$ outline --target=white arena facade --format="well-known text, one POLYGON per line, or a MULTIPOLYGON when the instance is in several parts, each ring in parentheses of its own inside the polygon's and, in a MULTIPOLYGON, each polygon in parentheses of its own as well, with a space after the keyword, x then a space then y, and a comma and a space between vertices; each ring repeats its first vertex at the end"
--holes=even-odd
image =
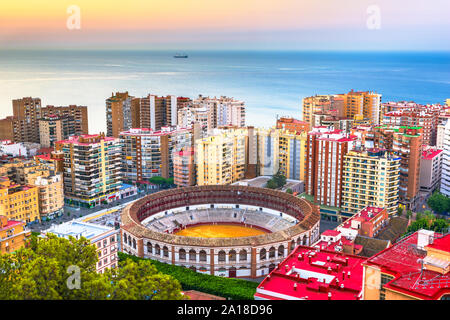
POLYGON ((166 190, 149 195, 127 206, 122 213, 121 239, 123 252, 141 257, 154 259, 165 263, 187 267, 198 272, 219 276, 255 278, 267 275, 271 271, 299 244, 310 245, 318 240, 320 216, 318 207, 305 200, 280 191, 254 187, 225 185, 227 186, 198 186, 166 190), (189 228, 202 225, 213 226, 232 225, 261 231, 261 235, 232 237, 216 237, 188 236, 175 234, 189 228))

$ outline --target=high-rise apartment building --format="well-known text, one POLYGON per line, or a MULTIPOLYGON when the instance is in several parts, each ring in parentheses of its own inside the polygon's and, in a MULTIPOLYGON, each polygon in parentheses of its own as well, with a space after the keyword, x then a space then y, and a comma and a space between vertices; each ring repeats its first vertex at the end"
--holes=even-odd
POLYGON ((178 125, 182 127, 186 127, 190 126, 194 123, 199 123, 202 128, 206 131, 208 130, 208 124, 209 112, 206 107, 195 107, 191 105, 188 105, 183 107, 178 110, 178 125))
POLYGON ((246 107, 244 102, 233 98, 223 96, 219 98, 204 97, 200 94, 199 97, 193 101, 193 105, 195 108, 200 107, 206 108, 208 115, 208 131, 218 127, 231 125, 232 126, 241 127, 245 127, 245 113, 246 107))
POLYGON ((280 129, 271 128, 269 129, 259 128, 256 130, 257 150, 257 171, 258 175, 271 176, 275 174, 279 171, 280 165, 280 149, 279 145, 280 137, 280 129))
POLYGON ((174 172, 173 157, 173 153, 192 147, 193 139, 193 128, 163 127, 159 130, 155 131, 146 128, 132 129, 121 132, 119 136, 121 140, 123 161, 122 166, 124 180, 131 183, 137 183, 148 182, 149 179, 156 176, 161 176, 165 178, 173 177, 174 172))
POLYGON ((405 111, 393 111, 385 113, 383 117, 383 124, 389 126, 399 126, 418 127, 422 127, 423 135, 423 143, 427 145, 436 145, 437 125, 437 119, 435 114, 424 111, 414 112, 416 111, 405 111))
POLYGON ((173 159, 174 167, 174 184, 179 187, 183 187, 192 186, 196 184, 196 176, 195 157, 194 148, 188 148, 174 153, 173 159))
POLYGON ((130 129, 133 125, 132 121, 132 117, 134 110, 132 110, 132 106, 135 107, 135 104, 132 104, 133 97, 128 94, 128 92, 121 93, 116 91, 116 94, 112 93, 111 97, 106 100, 106 111, 107 133, 107 137, 118 137, 120 132, 130 129))
POLYGON ((214 135, 206 138, 196 140, 197 185, 221 185, 230 184, 245 178, 248 162, 248 140, 255 139, 254 135, 249 137, 249 131, 245 128, 236 128, 227 130, 214 130, 214 135))
POLYGON ((399 194, 398 196, 399 179, 400 157, 390 155, 385 149, 368 149, 365 151, 350 150, 344 157, 344 169, 342 181, 342 215, 352 216, 368 206, 373 207, 385 208, 390 216, 397 212, 399 194))
POLYGON ((89 207, 93 207, 103 202, 109 202, 116 199, 116 193, 122 187, 121 159, 122 157, 120 140, 118 138, 106 137, 102 134, 84 135, 71 137, 56 143, 56 150, 64 152, 64 190, 66 203, 77 206, 89 207))
POLYGON ((309 123, 311 128, 314 126, 314 114, 332 114, 338 116, 344 116, 344 99, 337 95, 314 95, 316 96, 307 97, 303 99, 302 104, 302 120, 309 123))
POLYGON ((318 127, 316 126, 321 126, 332 127, 336 130, 342 130, 348 133, 350 132, 354 125, 354 124, 357 125, 357 122, 353 119, 334 115, 319 113, 317 113, 313 115, 313 126, 318 127))
POLYGON ((350 93, 338 95, 343 98, 344 102, 344 114, 347 118, 351 118, 355 120, 360 120, 367 119, 372 124, 380 124, 381 106, 381 95, 376 93, 367 91, 365 92, 359 92, 351 90, 350 93))
POLYGON ((441 177, 440 188, 440 192, 450 198, 450 122, 449 120, 445 126, 443 142, 442 170, 441 177))
POLYGON ((422 128, 418 127, 399 127, 398 131, 394 132, 393 139, 393 152, 401 158, 399 196, 400 202, 414 211, 420 186, 420 164, 422 152, 422 146, 423 142, 422 137, 422 128))
POLYGON ((59 112, 59 114, 52 114, 46 115, 39 119, 39 123, 40 143, 43 148, 54 147, 55 142, 61 140, 69 138, 71 136, 77 136, 85 133, 83 132, 87 132, 87 126, 80 122, 73 116, 63 112, 59 112))
POLYGON ((396 127, 382 126, 374 128, 374 143, 375 147, 387 149, 401 158, 400 172, 399 199, 400 203, 408 209, 414 210, 419 191, 420 171, 420 161, 422 154, 422 127, 410 127, 404 126, 396 127))
POLYGON ((305 168, 305 157, 307 134, 305 131, 293 131, 274 128, 267 129, 259 128, 255 130, 257 149, 257 175, 271 176, 279 172, 287 178, 297 180, 304 180, 305 168))
POLYGON ((10 116, 3 119, 0 119, 0 140, 5 140, 16 141, 15 131, 14 129, 15 121, 16 121, 14 117, 10 116))
POLYGON ((67 132, 63 132, 68 128, 67 122, 68 118, 63 118, 53 115, 51 115, 46 117, 39 119, 39 127, 40 141, 41 147, 46 148, 53 147, 55 142, 63 139, 68 138, 67 132))
POLYGON ((38 119, 41 118, 41 99, 39 98, 26 97, 21 99, 16 99, 12 101, 13 107, 13 115, 16 121, 15 129, 16 133, 16 141, 24 142, 28 142, 39 143, 39 130, 38 119))
POLYGON ((286 130, 281 130, 279 137, 279 172, 288 179, 299 180, 305 180, 305 163, 307 132, 304 131, 299 133, 286 130))
POLYGON ((342 199, 342 180, 345 154, 352 149, 356 137, 345 134, 339 130, 331 130, 325 127, 315 127, 308 134, 306 145, 306 161, 305 184, 305 190, 307 194, 314 196, 314 202, 323 205, 335 207, 341 207, 342 199))
POLYGON ((186 98, 178 98, 175 96, 165 96, 160 97, 155 95, 149 94, 147 97, 139 98, 138 109, 140 120, 138 128, 148 128, 157 131, 166 126, 176 126, 178 123, 178 102, 182 105, 186 105, 186 98))
POLYGON ((70 105, 68 106, 58 106, 48 105, 41 109, 41 118, 45 118, 51 116, 57 116, 61 118, 67 119, 67 126, 66 131, 67 137, 73 135, 81 135, 89 133, 88 120, 88 113, 87 106, 70 105))

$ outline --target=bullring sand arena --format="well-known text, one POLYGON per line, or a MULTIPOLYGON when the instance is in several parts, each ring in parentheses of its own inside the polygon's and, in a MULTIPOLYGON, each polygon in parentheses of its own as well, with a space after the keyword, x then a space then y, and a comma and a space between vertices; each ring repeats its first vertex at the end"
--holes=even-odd
POLYGON ((319 207, 304 199, 276 190, 245 186, 215 185, 213 186, 197 186, 164 190, 147 196, 127 206, 121 213, 121 244, 125 253, 166 263, 185 267, 197 272, 219 276, 255 278, 267 275, 299 245, 309 245, 319 239, 319 226, 320 220, 319 207))
POLYGON ((216 238, 239 237, 255 236, 259 235, 267 233, 266 232, 256 228, 247 227, 238 225, 218 224, 214 225, 210 224, 204 225, 199 225, 186 228, 175 233, 176 235, 193 237, 216 238))

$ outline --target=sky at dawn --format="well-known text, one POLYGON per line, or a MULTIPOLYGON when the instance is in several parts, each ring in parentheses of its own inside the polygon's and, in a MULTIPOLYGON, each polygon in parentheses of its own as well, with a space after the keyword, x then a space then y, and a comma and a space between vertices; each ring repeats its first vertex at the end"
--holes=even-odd
POLYGON ((394 0, 245 0, 51 0, 0 1, 0 46, 4 48, 77 48, 170 49, 174 48, 193 49, 263 49, 410 50, 450 50, 450 1, 446 0, 394 0), (77 28, 68 28, 68 19, 73 24, 75 19, 77 28))

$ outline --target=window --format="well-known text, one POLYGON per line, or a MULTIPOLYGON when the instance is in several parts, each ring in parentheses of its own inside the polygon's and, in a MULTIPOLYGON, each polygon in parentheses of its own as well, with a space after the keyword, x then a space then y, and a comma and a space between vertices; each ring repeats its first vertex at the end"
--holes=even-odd
POLYGON ((385 285, 393 279, 395 277, 385 274, 381 274, 380 292, 380 300, 385 300, 385 292, 384 285, 385 285))
POLYGON ((221 250, 218 254, 218 261, 220 262, 224 262, 226 260, 226 256, 225 251, 221 250))

